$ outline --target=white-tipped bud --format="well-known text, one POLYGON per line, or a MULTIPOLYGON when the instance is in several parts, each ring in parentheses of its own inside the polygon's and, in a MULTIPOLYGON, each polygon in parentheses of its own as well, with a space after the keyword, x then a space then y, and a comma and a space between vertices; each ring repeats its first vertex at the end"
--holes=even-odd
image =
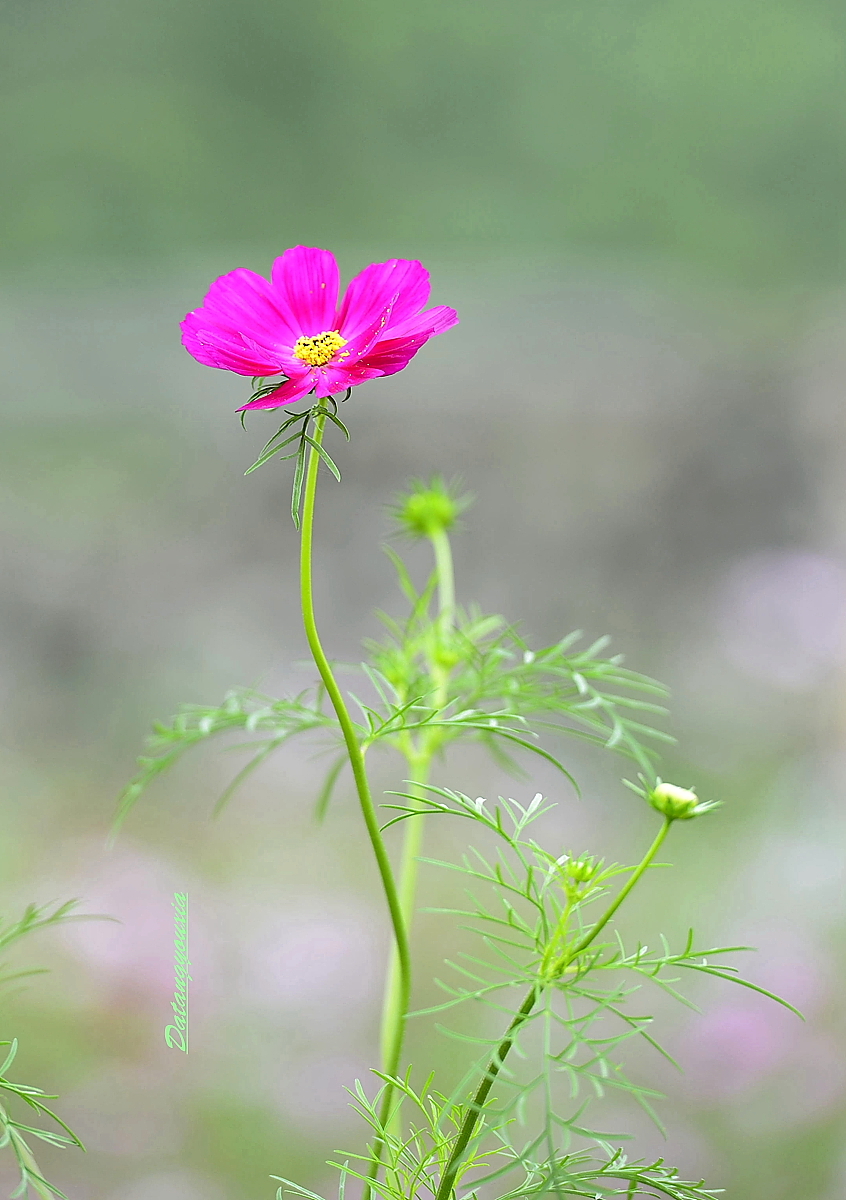
POLYGON ((716 802, 701 802, 693 790, 659 780, 647 796, 649 803, 670 820, 690 819, 718 806, 716 802))

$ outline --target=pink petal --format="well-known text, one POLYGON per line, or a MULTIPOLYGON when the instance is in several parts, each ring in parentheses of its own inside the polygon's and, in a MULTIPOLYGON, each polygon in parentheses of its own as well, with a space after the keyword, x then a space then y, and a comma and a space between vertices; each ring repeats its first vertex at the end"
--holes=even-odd
POLYGON ((336 260, 330 252, 315 248, 299 246, 287 250, 273 263, 272 282, 277 304, 296 333, 293 340, 302 335, 312 337, 335 327, 335 310, 337 305, 340 279, 336 260))
POLYGON ((408 336, 415 336, 426 331, 431 335, 437 335, 453 327, 459 323, 458 315, 454 309, 446 306, 437 306, 398 322, 393 315, 385 330, 386 336, 393 338, 408 336))
POLYGON ((359 385, 370 379, 379 377, 382 373, 378 368, 364 366, 358 362, 347 365, 338 365, 332 364, 320 369, 316 392, 317 398, 323 398, 359 385))
POLYGON ((272 362, 274 352, 284 346, 291 347, 299 335, 298 328, 280 307, 272 286, 265 278, 245 269, 237 269, 215 280, 206 296, 202 307, 187 315, 186 320, 193 329, 201 328, 206 331, 216 330, 251 339, 270 353, 272 362))
POLYGON ((310 370, 298 378, 292 378, 283 383, 272 393, 248 403, 236 411, 243 411, 257 409, 273 409, 294 403, 310 392, 314 386, 313 372, 310 370))
POLYGON ((366 354, 383 338, 392 318, 393 305, 397 299, 395 295, 389 301, 387 305, 380 310, 375 311, 369 323, 361 328, 355 336, 348 339, 336 361, 340 363, 344 361, 358 360, 366 354))
POLYGON ((365 328, 393 301, 392 321, 403 321, 416 315, 428 300, 430 290, 429 275, 420 262, 415 260, 390 260, 384 263, 371 264, 351 281, 347 289, 334 326, 349 340, 356 337, 365 328))
POLYGON ((256 338, 263 343, 292 345, 299 335, 295 326, 280 307, 272 284, 262 276, 247 269, 239 268, 215 280, 204 300, 204 309, 215 316, 216 322, 256 338))
POLYGON ((414 336, 380 341, 367 356, 361 359, 358 366, 371 369, 375 367, 380 375, 385 376, 396 373, 403 369, 423 345, 429 340, 431 332, 425 332, 414 336))
POLYGON ((205 310, 201 309, 187 315, 181 324, 183 345, 194 358, 202 364, 248 376, 276 375, 282 368, 280 357, 271 350, 265 349, 238 333, 230 332, 214 325, 207 316, 205 310))

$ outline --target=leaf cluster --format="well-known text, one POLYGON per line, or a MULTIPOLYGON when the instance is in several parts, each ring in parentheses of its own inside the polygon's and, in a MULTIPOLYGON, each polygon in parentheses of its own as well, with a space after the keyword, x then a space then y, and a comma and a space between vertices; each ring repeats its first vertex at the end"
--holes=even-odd
MULTIPOLYGON (((330 421, 341 430, 348 442, 350 437, 347 427, 337 415, 338 405, 332 396, 303 412, 290 414, 265 445, 257 460, 246 470, 245 475, 250 474, 279 454, 281 461, 295 459, 292 493, 291 514, 296 529, 300 528, 300 512, 306 464, 306 455, 309 448, 313 449, 340 483, 341 477, 340 470, 323 445, 309 434, 308 429, 311 422, 320 416, 330 421), (282 454, 292 444, 294 449, 282 454)), ((272 394, 283 382, 278 380, 272 384, 258 386, 251 397, 251 401, 272 394)), ((261 379, 253 381, 261 385, 261 379)), ((349 389, 344 399, 350 395, 349 389)))
MULTIPOLYGON (((554 1192, 562 1196, 663 1196, 694 1200, 715 1195, 701 1182, 684 1181, 662 1162, 630 1162, 619 1147, 628 1135, 602 1130, 591 1115, 597 1103, 609 1095, 629 1097, 662 1129, 654 1104, 661 1094, 628 1077, 620 1058, 630 1040, 642 1040, 676 1065, 652 1032, 653 1017, 632 1003, 647 982, 690 1006, 678 983, 684 975, 702 974, 733 982, 792 1007, 743 977, 724 958, 748 947, 697 948, 691 931, 682 949, 674 952, 663 938, 656 952, 641 944, 628 951, 617 931, 597 921, 595 906, 632 867, 547 850, 531 836, 530 825, 553 807, 538 794, 527 806, 501 797, 496 805, 446 788, 428 787, 419 795, 398 794, 391 823, 429 816, 454 817, 477 824, 493 850, 468 849, 458 863, 422 860, 459 874, 466 883, 467 907, 430 910, 455 917, 477 936, 482 949, 447 962, 456 980, 437 982, 448 998, 411 1016, 439 1014, 469 1002, 495 1011, 497 1027, 514 1029, 514 1054, 500 1064, 494 1089, 479 1111, 461 1173, 472 1180, 455 1194, 469 1196, 483 1185, 508 1184, 497 1200, 554 1192), (525 1017, 520 1002, 527 990, 537 998, 525 1017), (593 928, 602 929, 602 937, 586 938, 593 928), (521 1177, 516 1185, 507 1180, 515 1170, 521 1177)), ((365 1108, 357 1091, 356 1106, 387 1150, 385 1180, 374 1186, 386 1200, 433 1195, 467 1108, 467 1092, 502 1054, 502 1036, 472 1035, 442 1027, 442 1032, 474 1048, 474 1063, 447 1098, 432 1092, 430 1079, 420 1096, 411 1093, 408 1080, 395 1082, 400 1103, 429 1111, 428 1124, 400 1134, 396 1114, 377 1128, 373 1121, 379 1102, 365 1108)), ((341 1172, 357 1174, 347 1163, 341 1172)))
MULTIPOLYGON (((455 621, 448 624, 430 612, 437 580, 434 573, 421 591, 416 588, 401 557, 387 548, 410 608, 403 623, 383 613, 378 614, 388 634, 382 641, 367 641, 370 672, 381 680, 380 695, 388 712, 406 708, 419 720, 422 714, 431 713, 428 721, 438 721, 440 747, 468 733, 484 742, 508 770, 518 769, 503 747, 516 736, 533 743, 537 735, 528 726, 576 737, 631 758, 646 772, 653 775, 654 742, 669 742, 673 739, 647 722, 667 711, 657 700, 666 696, 666 689, 655 680, 624 667, 622 655, 604 655, 609 639, 604 637, 579 650, 580 630, 551 645, 533 650, 514 625, 501 616, 485 614, 475 607, 455 612, 455 621), (443 720, 431 709, 438 676, 445 677, 443 720)), ((394 734, 393 742, 403 748, 394 734)))
MULTIPOLYGON (((373 1100, 369 1099, 359 1080, 351 1091, 352 1107, 376 1135, 363 1153, 349 1153, 344 1163, 328 1163, 341 1172, 340 1193, 342 1197, 347 1176, 368 1182, 368 1169, 374 1158, 377 1144, 383 1145, 382 1160, 385 1164, 385 1180, 372 1183, 373 1189, 388 1200, 404 1200, 434 1192, 468 1108, 432 1089, 432 1074, 418 1091, 410 1083, 410 1070, 404 1078, 394 1078, 380 1071, 373 1072, 384 1083, 373 1100), (388 1092, 393 1100, 386 1119, 382 1111, 382 1099, 388 1092), (405 1117, 405 1133, 398 1133, 400 1115, 405 1117)), ((480 1154, 472 1150, 461 1166, 460 1177, 485 1165, 501 1151, 494 1147, 480 1154)), ((287 1180, 281 1180, 293 1194, 314 1198, 314 1194, 287 1180)))
POLYGON ((0 1148, 9 1147, 15 1158, 20 1177, 19 1185, 11 1195, 13 1199, 28 1195, 30 1186, 45 1200, 67 1200, 65 1194, 46 1180, 37 1165, 27 1138, 36 1138, 43 1142, 56 1147, 75 1146, 84 1150, 83 1144, 68 1126, 43 1101, 56 1098, 46 1095, 41 1089, 13 1082, 6 1076, 17 1054, 18 1044, 16 1039, 11 1041, 0 1041, 0 1046, 9 1047, 6 1057, 0 1068, 0 1097, 11 1096, 22 1102, 40 1118, 50 1118, 64 1131, 60 1133, 18 1121, 12 1117, 5 1103, 0 1100, 0 1148))
MULTIPOLYGON (((75 899, 61 904, 51 911, 49 905, 28 905, 21 917, 6 922, 0 917, 0 956, 20 939, 39 930, 72 920, 92 919, 88 914, 78 914, 73 911, 79 902, 75 899)), ((44 968, 32 968, 11 972, 0 962, 0 986, 22 978, 45 973, 44 968)))
MULTIPOLYGON (((550 762, 577 786, 560 757, 543 746, 539 732, 574 737, 634 760, 645 774, 654 777, 655 744, 673 739, 647 721, 666 712, 656 700, 666 695, 660 683, 624 667, 621 655, 605 655, 606 637, 579 650, 577 631, 554 644, 534 650, 506 619, 472 610, 458 612, 448 631, 430 611, 436 583, 434 574, 421 591, 415 588, 399 555, 388 549, 410 608, 403 623, 380 612, 387 633, 386 640, 366 642, 370 657, 357 668, 372 690, 370 699, 348 692, 358 709, 355 731, 362 747, 387 746, 411 759, 425 747, 428 754, 441 753, 458 740, 480 741, 500 765, 519 777, 522 773, 514 753, 524 751, 550 762), (433 675, 444 683, 440 689, 433 684, 433 675)), ((247 745, 258 749, 216 803, 217 814, 239 786, 265 759, 294 735, 321 729, 330 733, 333 746, 340 740, 336 717, 324 709, 325 692, 319 687, 290 698, 276 699, 249 688, 232 688, 218 706, 185 705, 169 723, 156 722, 135 775, 120 794, 115 827, 119 827, 144 790, 194 746, 235 729, 267 735, 247 745)), ((315 808, 323 816, 345 759, 339 757, 329 771, 315 808)))
MULTIPOLYGON (((66 1200, 65 1194, 45 1179, 35 1159, 28 1139, 34 1138, 56 1147, 75 1146, 84 1149, 78 1137, 43 1101, 56 1098, 47 1095, 39 1088, 12 1082, 7 1075, 18 1052, 18 1040, 0 1041, 0 1046, 10 1048, 0 1068, 0 1149, 8 1148, 14 1156, 19 1174, 19 1185, 12 1194, 12 1198, 28 1196, 30 1187, 45 1200, 66 1200), (15 1119, 8 1105, 10 1099, 24 1104, 40 1118, 49 1118, 61 1128, 61 1133, 33 1126, 15 1119)), ((54 907, 29 904, 20 918, 7 921, 0 920, 0 955, 22 938, 40 930, 73 920, 98 919, 92 915, 73 912, 79 901, 72 900, 54 907)), ((32 975, 44 973, 41 968, 11 971, 0 965, 0 986, 32 975)))
MULTIPOLYGON (((441 1175, 467 1111, 466 1107, 432 1089, 431 1074, 418 1091, 411 1086, 408 1075, 397 1079, 374 1071, 384 1084, 371 1101, 358 1080, 351 1092, 352 1106, 376 1135, 364 1153, 347 1153, 344 1160, 327 1164, 339 1171, 338 1200, 344 1200, 348 1179, 362 1181, 383 1200, 426 1200, 437 1195, 441 1175), (368 1169, 375 1159, 378 1144, 385 1167, 384 1178, 374 1180, 368 1169), (381 1098, 389 1086, 395 1101, 387 1121, 380 1116, 381 1098)), ((516 1169, 520 1179, 504 1190, 496 1189, 497 1200, 514 1200, 550 1194, 596 1200, 618 1196, 668 1197, 672 1200, 711 1200, 720 1193, 704 1187, 704 1181, 685 1180, 661 1159, 650 1162, 630 1159, 619 1149, 600 1155, 586 1151, 559 1154, 550 1159, 537 1159, 529 1148, 516 1155, 508 1135, 506 1122, 483 1109, 488 1145, 482 1148, 478 1139, 459 1169, 459 1179, 469 1180, 463 1188, 456 1188, 456 1195, 475 1198, 482 1184, 491 1185, 516 1169)), ((305 1200, 324 1200, 317 1194, 288 1179, 273 1175, 282 1185, 277 1192, 277 1200, 283 1200, 286 1194, 305 1200)))
POLYGON ((245 746, 254 752, 252 758, 236 775, 217 801, 215 813, 219 813, 237 788, 273 751, 297 734, 320 729, 337 728, 336 718, 323 710, 325 695, 322 687, 301 693, 290 699, 275 699, 249 688, 236 688, 229 691, 219 706, 184 705, 170 723, 156 722, 146 742, 147 754, 137 757, 138 770, 119 796, 115 830, 121 825, 139 797, 156 778, 175 765, 187 751, 213 737, 234 731, 265 735, 249 741, 245 746))

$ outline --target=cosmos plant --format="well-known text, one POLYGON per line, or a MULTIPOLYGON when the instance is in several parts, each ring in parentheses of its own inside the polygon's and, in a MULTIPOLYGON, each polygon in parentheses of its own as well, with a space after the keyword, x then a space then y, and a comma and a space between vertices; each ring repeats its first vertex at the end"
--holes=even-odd
MULTIPOLYGON (((341 300, 336 259, 326 250, 297 246, 275 260, 270 281, 245 269, 215 280, 203 304, 182 321, 183 344, 199 363, 253 378, 254 392, 238 411, 283 409, 283 420, 250 469, 293 460, 292 517, 299 534, 303 630, 320 680, 310 692, 279 699, 236 687, 216 707, 186 706, 169 724, 157 724, 137 773, 120 798, 119 823, 145 788, 192 747, 233 729, 254 735, 252 756, 217 803, 223 805, 251 772, 295 735, 310 734, 336 751, 315 808, 322 820, 340 774, 350 771, 392 930, 381 1025, 381 1058, 369 1080, 356 1081, 351 1100, 363 1123, 361 1141, 330 1164, 339 1172, 339 1197, 352 1178, 368 1200, 463 1200, 479 1191, 495 1200, 536 1196, 704 1199, 717 1193, 702 1180, 686 1180, 665 1159, 647 1160, 623 1150, 620 1134, 605 1133, 597 1108, 626 1096, 661 1127, 654 1089, 628 1075, 621 1059, 628 1042, 641 1041, 669 1059, 635 995, 649 985, 682 1000, 680 978, 709 975, 781 1000, 739 976, 730 956, 744 947, 702 948, 692 933, 675 950, 665 940, 658 952, 623 940, 616 916, 635 887, 646 881, 668 836, 718 807, 656 774, 664 689, 607 652, 605 638, 585 646, 575 633, 547 646, 531 647, 510 622, 458 601, 450 539, 468 499, 442 480, 416 481, 392 508, 400 532, 432 546, 432 574, 417 585, 399 553, 389 550, 407 608, 404 618, 383 617, 384 636, 367 644, 362 700, 343 690, 319 636, 311 581, 315 507, 320 467, 341 476, 324 443, 326 433, 350 438, 338 408, 356 386, 402 371, 429 339, 450 329, 459 319, 448 306, 428 307, 429 275, 416 260, 372 264, 352 280, 341 300), (468 739, 484 746, 499 765, 520 775, 536 757, 557 768, 564 790, 576 785, 561 747, 573 738, 628 763, 636 778, 625 782, 641 806, 644 848, 631 865, 615 864, 577 847, 543 844, 533 830, 554 802, 526 787, 523 799, 471 797, 447 785, 448 750, 468 739), (467 906, 443 913, 476 931, 480 950, 453 963, 441 1005, 411 1012, 416 876, 421 865, 460 873, 467 885, 467 906), (459 1078, 442 1081, 405 1054, 406 1025, 466 1004, 492 1010, 498 1031, 463 1039, 472 1050, 459 1078), (426 826, 435 819, 450 821, 468 832, 468 849, 458 862, 434 862, 424 856, 426 826), (394 789, 374 800, 365 757, 374 750, 390 750, 402 764, 394 789)), ((313 1192, 279 1175, 282 1194, 320 1200, 313 1192)))

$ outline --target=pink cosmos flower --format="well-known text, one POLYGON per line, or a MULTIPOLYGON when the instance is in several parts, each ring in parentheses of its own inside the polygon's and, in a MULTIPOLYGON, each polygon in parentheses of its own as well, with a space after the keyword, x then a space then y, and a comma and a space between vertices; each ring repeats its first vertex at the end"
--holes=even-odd
POLYGON ((458 323, 454 309, 440 305, 422 312, 430 294, 429 275, 419 261, 398 259, 370 265, 351 281, 339 305, 339 267, 330 251, 297 245, 275 260, 270 282, 248 269, 237 269, 215 280, 201 308, 187 314, 181 325, 183 345, 200 363, 250 377, 287 376, 276 390, 244 405, 241 409, 274 408, 293 403, 314 390, 318 400, 376 377, 391 375, 403 369, 426 341, 458 323))

